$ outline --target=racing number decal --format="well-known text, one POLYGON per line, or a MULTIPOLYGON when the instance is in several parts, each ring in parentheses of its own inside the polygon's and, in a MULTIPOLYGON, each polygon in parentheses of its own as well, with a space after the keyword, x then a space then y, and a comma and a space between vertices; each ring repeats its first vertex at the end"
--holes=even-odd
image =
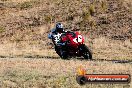
POLYGON ((61 34, 58 33, 57 35, 53 35, 54 39, 54 40, 57 44, 60 40, 60 38, 61 34))
POLYGON ((75 43, 82 42, 82 36, 80 35, 78 35, 78 37, 73 39, 73 40, 75 43))
POLYGON ((82 36, 80 35, 78 35, 78 42, 82 42, 82 36))

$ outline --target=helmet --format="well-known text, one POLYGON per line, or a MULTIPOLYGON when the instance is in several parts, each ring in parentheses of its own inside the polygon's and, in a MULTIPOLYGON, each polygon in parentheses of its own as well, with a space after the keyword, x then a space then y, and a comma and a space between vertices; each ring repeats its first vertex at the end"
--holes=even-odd
POLYGON ((63 24, 59 23, 57 23, 56 26, 56 31, 59 32, 63 32, 64 31, 63 26, 63 24))

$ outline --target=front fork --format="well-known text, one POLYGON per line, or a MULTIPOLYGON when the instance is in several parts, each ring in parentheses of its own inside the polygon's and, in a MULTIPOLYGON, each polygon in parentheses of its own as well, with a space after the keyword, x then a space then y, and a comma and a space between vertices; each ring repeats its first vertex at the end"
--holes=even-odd
POLYGON ((86 45, 84 44, 80 44, 78 48, 80 56, 81 54, 82 56, 84 52, 85 52, 83 48, 82 47, 86 45))

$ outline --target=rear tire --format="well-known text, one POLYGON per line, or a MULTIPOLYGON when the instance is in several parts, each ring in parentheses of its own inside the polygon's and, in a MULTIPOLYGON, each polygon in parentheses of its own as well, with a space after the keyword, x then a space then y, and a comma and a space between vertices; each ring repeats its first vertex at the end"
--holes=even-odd
POLYGON ((64 52, 63 49, 59 49, 56 45, 55 49, 56 53, 63 59, 68 59, 68 54, 65 50, 64 52))
POLYGON ((60 50, 57 46, 55 46, 55 50, 57 54, 61 57, 60 50))
POLYGON ((62 59, 68 59, 68 55, 67 52, 63 52, 61 56, 62 59))

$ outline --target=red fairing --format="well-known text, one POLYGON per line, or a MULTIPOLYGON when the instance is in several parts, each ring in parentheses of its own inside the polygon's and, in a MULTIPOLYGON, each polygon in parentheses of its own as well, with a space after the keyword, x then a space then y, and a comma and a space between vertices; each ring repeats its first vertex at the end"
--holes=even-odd
POLYGON ((82 42, 81 42, 83 45, 84 41, 84 37, 78 32, 74 32, 78 35, 76 36, 81 35, 82 37, 82 42))
POLYGON ((62 39, 62 42, 66 42, 68 40, 67 36, 64 36, 60 39, 62 39))
POLYGON ((68 41, 69 42, 68 45, 70 46, 77 47, 79 45, 84 43, 84 37, 83 36, 78 33, 80 32, 74 32, 76 33, 73 32, 71 33, 66 33, 66 35, 62 37, 62 41, 64 42, 68 41))

